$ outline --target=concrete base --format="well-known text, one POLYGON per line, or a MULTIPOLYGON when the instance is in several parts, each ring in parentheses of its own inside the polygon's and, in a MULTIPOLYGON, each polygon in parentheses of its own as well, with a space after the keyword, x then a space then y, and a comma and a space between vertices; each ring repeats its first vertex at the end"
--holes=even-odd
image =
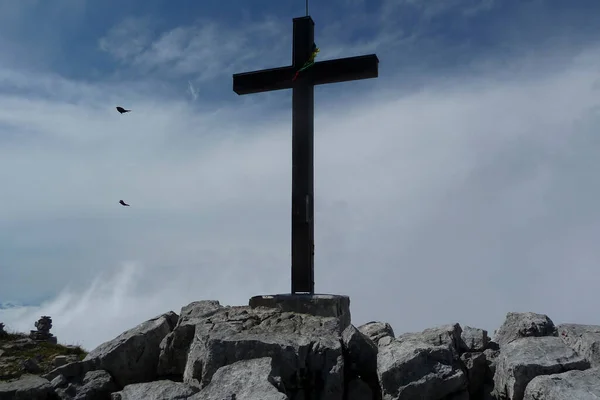
POLYGON ((350 304, 350 300, 348 296, 342 295, 314 294, 278 294, 276 295, 264 295, 252 297, 249 301, 250 308, 262 307, 273 308, 286 312, 293 312, 325 317, 335 317, 340 319, 342 330, 351 324, 350 304))

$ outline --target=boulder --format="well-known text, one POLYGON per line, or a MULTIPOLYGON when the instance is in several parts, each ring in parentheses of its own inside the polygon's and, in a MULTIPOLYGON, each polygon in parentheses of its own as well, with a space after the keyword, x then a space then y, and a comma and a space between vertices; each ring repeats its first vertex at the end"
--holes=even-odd
POLYGON ((547 336, 549 337, 526 337, 515 340, 502 346, 496 365, 496 372, 494 376, 494 393, 497 397, 515 400, 522 400, 528 383, 537 376, 554 374, 574 370, 583 370, 589 368, 589 362, 577 354, 559 338, 547 336))
POLYGON ((395 336, 393 329, 389 323, 372 321, 358 327, 357 329, 362 333, 371 339, 375 344, 380 345, 379 343, 380 339, 385 338, 394 338, 395 336))
POLYGON ((598 400, 600 397, 600 368, 595 368, 582 371, 576 370, 558 374, 539 376, 533 379, 527 386, 524 398, 526 400, 537 400, 541 399, 546 400, 598 400))
POLYGON ((557 327, 559 337, 569 346, 575 350, 579 354, 585 357, 590 363, 592 367, 600 367, 600 326, 596 325, 568 324, 562 324, 557 327))
POLYGON ((395 339, 398 341, 413 341, 422 343, 426 343, 432 346, 443 346, 452 352, 453 356, 458 359, 459 355, 467 349, 462 339, 462 329, 458 323, 456 323, 427 329, 418 333, 407 333, 400 335, 395 339))
POLYGON ((126 385, 121 391, 112 393, 110 399, 115 400, 186 400, 191 398, 199 389, 183 383, 166 380, 160 380, 151 382, 126 385))
POLYGON ((378 382, 377 371, 377 359, 378 347, 371 339, 362 333, 354 326, 350 325, 342 332, 342 342, 344 354, 344 362, 345 378, 346 382, 352 381, 356 378, 360 378, 361 381, 369 386, 371 392, 380 394, 381 390, 378 382))
POLYGON ((10 382, 0 382, 0 400, 47 400, 52 392, 52 388, 48 380, 38 376, 32 375, 23 375, 20 379, 10 382))
POLYGON ((223 308, 218 301, 211 300, 194 302, 182 308, 177 323, 172 332, 166 335, 160 344, 160 352, 157 370, 158 376, 171 376, 182 377, 187 360, 187 355, 194 336, 196 324, 199 324, 219 310, 223 308))
MULTIPOLYGON (((420 398, 434 400, 442 399, 451 394, 465 390, 467 386, 467 379, 464 373, 457 365, 453 350, 446 344, 436 345, 423 341, 418 341, 414 335, 411 339, 400 340, 396 339, 386 346, 379 348, 377 363, 377 371, 382 391, 383 399, 396 400, 420 398)), ((429 340, 429 332, 423 338, 429 340)))
POLYGON ((530 337, 557 336, 556 327, 550 318, 546 315, 529 312, 522 313, 508 312, 504 322, 494 335, 494 341, 502 346, 520 338, 530 337))
POLYGON ((481 352, 477 353, 465 352, 460 357, 466 369, 468 381, 468 393, 473 397, 481 397, 486 379, 488 368, 487 360, 485 354, 481 352))
POLYGON ((465 325, 462 329, 461 338, 465 345, 467 350, 473 352, 481 352, 485 350, 490 342, 490 339, 486 330, 470 327, 465 325))
POLYGON ((88 354, 83 362, 90 362, 94 364, 94 369, 102 369, 108 371, 113 377, 120 388, 133 383, 147 382, 156 378, 158 361, 160 352, 160 344, 164 337, 171 332, 177 322, 178 316, 174 312, 170 312, 144 322, 134 328, 123 333, 116 338, 99 346, 88 354))
MULTIPOLYGON (((224 399, 247 400, 288 400, 280 375, 273 365, 273 360, 268 357, 255 359, 239 361, 232 364, 219 368, 213 376, 211 382, 197 394, 189 399, 191 400, 220 400, 224 399)), ((325 393, 323 396, 308 398, 321 399, 329 399, 325 393)))
POLYGON ((226 307, 219 310, 201 323, 196 325, 194 338, 189 352, 183 377, 184 382, 202 387, 207 386, 218 369, 238 361, 248 360, 258 358, 271 357, 279 368, 286 392, 294 394, 302 390, 310 397, 317 399, 325 392, 330 400, 341 399, 343 395, 343 358, 340 334, 340 319, 332 317, 321 317, 280 311, 272 308, 226 307))

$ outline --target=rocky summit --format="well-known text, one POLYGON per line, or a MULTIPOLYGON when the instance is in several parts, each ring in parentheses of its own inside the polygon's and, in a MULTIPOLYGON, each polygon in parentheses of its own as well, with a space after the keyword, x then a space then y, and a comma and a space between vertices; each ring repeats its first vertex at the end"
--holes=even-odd
POLYGON ((386 321, 368 323, 357 327, 351 324, 348 297, 331 295, 327 301, 293 300, 293 304, 270 297, 265 301, 250 301, 250 306, 223 306, 217 301, 198 301, 183 307, 179 314, 171 311, 144 322, 94 349, 82 360, 73 361, 40 375, 28 374, 0 383, 0 400, 84 399, 95 400, 346 400, 466 400, 470 399, 551 400, 596 400, 600 398, 600 326, 571 324, 555 325, 548 316, 532 313, 509 313, 492 340, 485 330, 456 324, 440 326, 420 332, 397 334, 386 321))

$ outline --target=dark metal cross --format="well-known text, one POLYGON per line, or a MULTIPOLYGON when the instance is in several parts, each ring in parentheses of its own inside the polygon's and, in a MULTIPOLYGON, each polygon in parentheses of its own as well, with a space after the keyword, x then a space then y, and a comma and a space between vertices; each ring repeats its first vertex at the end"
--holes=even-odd
POLYGON ((314 189, 313 178, 314 174, 313 153, 314 121, 314 86, 317 85, 378 77, 378 59, 376 54, 317 62, 309 68, 299 73, 297 79, 293 81, 294 75, 307 61, 313 52, 314 40, 314 22, 310 16, 293 19, 293 53, 291 66, 237 74, 233 74, 233 91, 239 95, 293 88, 292 99, 292 254, 292 276, 291 285, 292 293, 314 293, 314 189))

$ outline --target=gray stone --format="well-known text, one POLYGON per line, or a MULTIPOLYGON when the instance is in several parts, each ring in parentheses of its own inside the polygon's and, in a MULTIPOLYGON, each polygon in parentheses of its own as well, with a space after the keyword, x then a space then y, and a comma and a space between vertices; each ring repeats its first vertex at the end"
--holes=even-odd
MULTIPOLYGON (((357 329, 368 337, 376 344, 380 346, 384 344, 379 341, 384 338, 394 338, 395 336, 393 329, 389 323, 372 321, 358 327, 357 329)), ((385 343, 385 344, 389 344, 389 341, 385 343)))
POLYGON ((75 378, 83 378, 86 373, 93 370, 97 369, 96 367, 95 360, 87 360, 83 361, 78 361, 67 364, 56 368, 47 374, 41 376, 51 381, 60 375, 64 376, 68 380, 75 378))
POLYGON ((159 380, 153 382, 133 384, 125 386, 122 390, 111 394, 111 400, 184 400, 191 399, 194 394, 198 392, 199 389, 183 383, 166 380, 159 380))
POLYGON ((562 324, 557 327, 559 337, 579 354, 585 357, 590 363, 592 367, 600 367, 600 326, 596 325, 568 324, 562 324))
POLYGON ((59 355, 53 358, 52 365, 56 368, 67 364, 68 362, 67 356, 63 355, 59 355))
POLYGON ((457 367, 452 349, 442 339, 442 345, 433 345, 427 342, 420 342, 414 338, 402 340, 396 339, 388 345, 379 348, 377 370, 384 400, 425 399, 437 400, 456 392, 464 391, 467 387, 467 378, 461 369, 457 367))
POLYGON ((283 312, 290 312, 306 314, 321 317, 332 317, 337 318, 341 321, 340 328, 342 330, 349 326, 351 321, 350 308, 350 300, 348 296, 339 295, 317 294, 280 294, 278 295, 254 296, 249 301, 249 306, 252 308, 262 307, 273 308, 283 312))
POLYGON ((514 400, 522 400, 528 383, 537 376, 554 374, 574 370, 581 370, 589 368, 589 362, 577 354, 558 337, 526 337, 512 341, 502 346, 496 365, 496 372, 494 376, 494 393, 499 397, 514 400))
POLYGON ((65 386, 69 383, 68 382, 64 375, 59 375, 52 379, 52 381, 50 383, 53 388, 56 388, 65 386))
POLYGON ((490 341, 490 339, 486 330, 470 327, 465 325, 462 329, 461 337, 466 346, 469 351, 475 352, 479 352, 484 351, 487 347, 490 341))
MULTIPOLYGON (((210 383, 196 395, 190 398, 190 400, 221 400, 225 399, 246 400, 287 400, 290 398, 285 394, 285 390, 278 372, 273 365, 273 360, 268 357, 263 358, 239 361, 221 368, 214 374, 210 383)), ((315 399, 329 399, 325 393, 322 397, 309 397, 315 399)))
POLYGON ((123 333, 116 338, 99 346, 88 354, 83 361, 92 361, 95 365, 95 369, 104 369, 110 373, 119 387, 134 383, 149 382, 157 377, 157 368, 161 342, 166 335, 170 333, 176 324, 178 316, 174 312, 170 312, 144 322, 134 328, 123 333))
POLYGON ((488 368, 488 373, 486 377, 486 380, 493 380, 493 376, 495 375, 497 359, 500 353, 500 350, 487 349, 483 352, 486 357, 486 361, 488 368))
POLYGON ((23 375, 20 379, 10 382, 0 382, 0 400, 47 400, 52 392, 52 388, 49 381, 41 377, 33 375, 23 375))
POLYGON ((471 396, 475 397, 482 394, 488 368, 486 357, 484 353, 472 353, 468 352, 462 354, 460 357, 467 371, 468 383, 468 391, 471 396))
POLYGON ((527 386, 525 393, 524 400, 598 400, 600 397, 600 368, 594 368, 583 371, 571 371, 559 374, 540 376, 533 379, 527 386))
POLYGON ((508 312, 503 324, 496 332, 493 340, 501 346, 520 338, 532 337, 557 336, 556 327, 550 318, 546 315, 529 312, 522 313, 508 312))
POLYGON ((458 359, 459 355, 467 349, 461 337, 462 331, 461 326, 458 323, 454 324, 450 324, 424 330, 424 331, 416 333, 407 333, 397 336, 396 341, 414 341, 429 344, 433 346, 443 346, 450 350, 455 358, 458 359))
POLYGON ((32 374, 38 374, 43 371, 36 359, 32 358, 28 358, 30 359, 26 359, 22 364, 22 367, 25 372, 32 374))
POLYGON ((380 392, 381 390, 379 386, 377 374, 377 359, 378 347, 373 343, 371 339, 362 333, 354 326, 351 325, 346 328, 342 334, 342 342, 344 350, 344 367, 347 379, 353 379, 359 376, 362 381, 366 382, 372 392, 380 392))
POLYGON ((76 389, 76 393, 75 400, 103 400, 108 398, 111 393, 117 390, 117 387, 112 377, 107 371, 101 370, 94 371, 91 371, 85 374, 82 384, 79 388, 76 389))
POLYGON ((165 336, 160 345, 160 353, 157 370, 158 376, 182 376, 184 371, 187 360, 187 355, 195 333, 195 326, 199 324, 219 310, 223 308, 218 301, 210 300, 206 301, 199 301, 191 303, 181 309, 180 315, 176 325, 172 332, 165 336))
POLYGON ((288 312, 282 312, 274 308, 227 307, 220 310, 196 326, 194 339, 189 352, 183 378, 184 382, 202 387, 209 384, 214 373, 220 368, 238 361, 267 357, 271 357, 279 368, 287 393, 294 393, 301 390, 307 391, 306 396, 317 399, 323 393, 328 393, 328 399, 341 399, 343 394, 343 357, 340 333, 340 319, 332 317, 328 318, 288 312))
POLYGON ((470 396, 468 391, 463 391, 455 393, 449 395, 442 400, 470 400, 470 396))

